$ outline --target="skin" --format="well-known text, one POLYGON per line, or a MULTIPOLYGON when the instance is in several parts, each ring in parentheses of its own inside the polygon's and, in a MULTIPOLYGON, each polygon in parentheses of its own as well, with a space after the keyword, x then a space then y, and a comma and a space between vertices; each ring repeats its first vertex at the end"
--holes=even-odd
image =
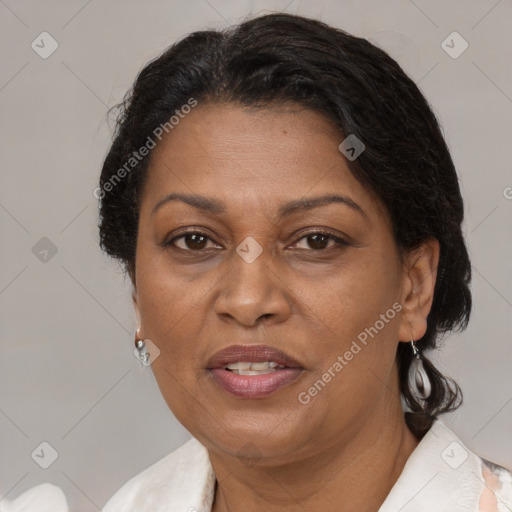
POLYGON ((418 441, 406 426, 400 403, 395 355, 398 343, 420 338, 426 332, 426 319, 432 304, 439 253, 439 241, 431 239, 400 260, 387 212, 379 200, 353 177, 338 146, 344 137, 324 116, 293 104, 251 111, 230 104, 199 104, 154 149, 141 199, 133 299, 140 323, 139 338, 152 340, 162 352, 151 366, 163 396, 175 416, 208 450, 217 479, 213 512, 307 510, 340 511, 378 511, 418 441), (283 350, 302 364, 304 371, 298 379, 266 398, 246 400, 232 396, 216 385, 205 364, 215 352, 232 344, 267 344, 283 350), (309 389, 365 329, 373 325, 395 302, 403 307, 307 405, 299 403, 298 394, 309 389), (364 211, 364 215, 344 204, 329 204, 280 218, 277 211, 284 202, 336 193, 348 197, 364 211), (200 195, 226 203, 224 213, 206 212, 180 201, 167 202, 152 213, 156 205, 169 193, 200 195), (248 264, 235 250, 250 235, 264 250, 254 262, 248 264), (337 245, 334 240, 305 236, 328 230, 349 244, 337 245), (207 239, 174 238, 193 228, 201 230, 207 239))

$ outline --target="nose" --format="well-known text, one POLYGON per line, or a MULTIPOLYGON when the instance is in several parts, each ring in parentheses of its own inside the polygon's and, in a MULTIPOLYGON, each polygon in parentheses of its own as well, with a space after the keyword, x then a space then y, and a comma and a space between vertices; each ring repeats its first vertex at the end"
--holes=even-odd
POLYGON ((264 249, 262 253, 252 262, 245 261, 235 250, 229 262, 230 271, 220 283, 220 290, 215 302, 215 312, 223 321, 235 321, 244 326, 251 327, 263 322, 267 325, 282 322, 291 315, 291 302, 283 274, 278 268, 277 262, 268 249, 264 249))

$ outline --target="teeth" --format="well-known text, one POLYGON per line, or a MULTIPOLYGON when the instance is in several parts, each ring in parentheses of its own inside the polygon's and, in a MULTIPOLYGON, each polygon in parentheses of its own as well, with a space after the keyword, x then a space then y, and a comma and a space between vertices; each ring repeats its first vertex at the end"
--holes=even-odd
POLYGON ((264 370, 277 367, 277 363, 273 363, 276 366, 272 366, 272 363, 273 362, 252 362, 250 366, 251 370, 264 370))
POLYGON ((238 373, 236 370, 232 373, 237 373, 240 375, 250 375, 248 376, 255 375, 261 375, 275 372, 277 370, 273 369, 268 368, 270 369, 260 370, 238 370, 238 373))
POLYGON ((227 365, 226 368, 230 369, 231 370, 248 370, 252 367, 250 362, 238 362, 236 363, 232 363, 227 365))
POLYGON ((235 373, 242 375, 260 375, 273 372, 277 369, 285 368, 286 367, 275 362, 270 362, 239 362, 227 364, 225 368, 235 373))

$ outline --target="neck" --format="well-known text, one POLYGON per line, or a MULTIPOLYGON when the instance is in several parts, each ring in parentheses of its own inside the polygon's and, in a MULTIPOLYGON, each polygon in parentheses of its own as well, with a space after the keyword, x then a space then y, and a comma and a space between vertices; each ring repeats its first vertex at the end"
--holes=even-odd
POLYGON ((298 505, 305 510, 321 510, 325 512, 377 512, 400 475, 408 458, 419 442, 407 427, 400 404, 394 404, 393 410, 377 418, 373 414, 351 436, 339 435, 343 440, 310 458, 285 465, 273 466, 258 464, 250 468, 232 459, 226 460, 210 454, 213 468, 218 478, 212 512, 254 512, 262 510, 278 512, 296 509, 298 505))

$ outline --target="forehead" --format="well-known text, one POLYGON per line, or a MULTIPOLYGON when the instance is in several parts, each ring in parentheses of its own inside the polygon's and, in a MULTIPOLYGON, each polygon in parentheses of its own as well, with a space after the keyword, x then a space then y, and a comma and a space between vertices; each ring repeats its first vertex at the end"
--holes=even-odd
POLYGON ((231 104, 208 103, 199 105, 183 118, 162 140, 153 151, 148 169, 144 198, 156 202, 162 195, 177 192, 215 195, 229 205, 243 196, 244 200, 267 205, 271 203, 328 193, 341 193, 355 197, 365 210, 376 209, 381 215, 383 208, 379 201, 353 177, 338 147, 344 137, 334 124, 320 114, 295 104, 259 109, 253 109, 231 104))

